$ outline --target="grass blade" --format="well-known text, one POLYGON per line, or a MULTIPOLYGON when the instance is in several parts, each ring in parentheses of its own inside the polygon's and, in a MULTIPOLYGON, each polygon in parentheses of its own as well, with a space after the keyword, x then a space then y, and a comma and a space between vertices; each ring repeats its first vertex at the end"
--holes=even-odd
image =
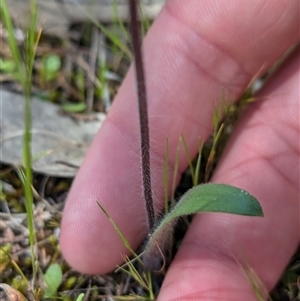
POLYGON ((0 14, 3 18, 3 21, 7 31, 8 35, 8 40, 10 49, 12 53, 12 56, 16 66, 17 70, 16 74, 17 78, 17 79, 22 85, 23 87, 24 83, 24 76, 21 75, 25 73, 25 72, 21 58, 21 56, 14 33, 12 22, 8 8, 6 2, 6 0, 0 0, 0 14))

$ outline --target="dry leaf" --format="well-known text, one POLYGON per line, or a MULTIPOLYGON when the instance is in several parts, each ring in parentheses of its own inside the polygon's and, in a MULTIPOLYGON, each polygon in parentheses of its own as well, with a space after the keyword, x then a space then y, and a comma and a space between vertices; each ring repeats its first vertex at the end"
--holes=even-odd
POLYGON ((11 301, 27 301, 27 300, 22 293, 21 293, 17 290, 6 284, 2 283, 0 283, 0 287, 5 293, 7 298, 4 300, 11 301))

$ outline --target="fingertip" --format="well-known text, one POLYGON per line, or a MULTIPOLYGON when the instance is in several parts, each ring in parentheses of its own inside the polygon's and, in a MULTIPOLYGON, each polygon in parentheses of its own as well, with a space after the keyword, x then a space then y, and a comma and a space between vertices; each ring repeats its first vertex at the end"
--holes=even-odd
POLYGON ((147 227, 143 221, 145 214, 142 201, 138 199, 140 195, 140 186, 132 183, 139 183, 139 163, 132 164, 131 154, 136 157, 136 154, 128 150, 131 146, 121 142, 125 139, 128 143, 129 138, 118 132, 111 123, 107 122, 98 133, 74 181, 65 206, 61 227, 60 243, 62 252, 68 263, 78 271, 88 274, 103 274, 113 270, 123 261, 122 254, 129 254, 111 222, 114 221, 119 229, 129 241, 133 248, 138 246, 146 232, 147 227), (104 214, 99 206, 98 201, 109 214, 111 220, 104 214), (124 152, 128 155, 125 159, 124 152))

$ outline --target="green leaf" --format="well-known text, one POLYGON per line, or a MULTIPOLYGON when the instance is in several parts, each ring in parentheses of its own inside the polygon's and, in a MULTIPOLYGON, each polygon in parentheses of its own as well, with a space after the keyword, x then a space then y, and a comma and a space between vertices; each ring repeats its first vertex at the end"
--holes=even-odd
POLYGON ((80 103, 67 103, 62 105, 62 109, 67 112, 72 113, 77 113, 85 111, 87 107, 86 103, 82 102, 78 102, 80 103))
POLYGON ((82 293, 77 297, 76 301, 82 301, 84 297, 84 294, 82 293))
POLYGON ((57 292, 58 288, 60 285, 62 281, 62 272, 60 266, 57 264, 54 264, 50 265, 46 272, 44 276, 44 280, 47 286, 44 297, 47 298, 54 296, 57 292))
POLYGON ((14 73, 16 70, 16 65, 15 61, 8 59, 4 59, 0 58, 0 71, 4 72, 5 73, 14 73))
POLYGON ((164 219, 164 223, 168 223, 170 220, 180 216, 192 214, 200 212, 219 212, 253 216, 263 216, 262 208, 259 203, 254 197, 244 190, 231 186, 223 184, 204 184, 194 187, 186 192, 168 215, 164 219))
POLYGON ((47 55, 47 56, 43 58, 43 69, 44 79, 47 81, 49 81, 53 79, 57 76, 57 74, 61 67, 61 59, 58 55, 50 54, 52 55, 47 55))
POLYGON ((143 259, 145 265, 147 269, 152 270, 157 268, 158 260, 157 258, 161 258, 159 247, 163 250, 166 243, 175 224, 178 217, 202 212, 216 212, 227 213, 250 216, 263 216, 262 208, 259 203, 254 197, 244 190, 231 186, 223 184, 202 184, 187 191, 169 213, 163 218, 150 236, 144 252, 143 259))

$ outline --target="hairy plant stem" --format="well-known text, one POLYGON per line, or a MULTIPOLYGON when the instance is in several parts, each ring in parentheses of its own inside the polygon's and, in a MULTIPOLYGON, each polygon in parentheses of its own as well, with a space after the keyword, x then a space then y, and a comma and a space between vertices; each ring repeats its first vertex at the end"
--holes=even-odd
POLYGON ((150 163, 150 151, 149 128, 148 116, 147 103, 146 86, 141 49, 141 37, 139 24, 138 20, 137 3, 136 5, 137 0, 129 0, 129 5, 131 20, 131 27, 130 25, 131 32, 133 49, 135 61, 136 81, 138 96, 139 117, 140 123, 141 156, 142 166, 143 188, 144 195, 148 217, 149 231, 153 228, 155 221, 155 217, 153 201, 151 180, 150 163))

